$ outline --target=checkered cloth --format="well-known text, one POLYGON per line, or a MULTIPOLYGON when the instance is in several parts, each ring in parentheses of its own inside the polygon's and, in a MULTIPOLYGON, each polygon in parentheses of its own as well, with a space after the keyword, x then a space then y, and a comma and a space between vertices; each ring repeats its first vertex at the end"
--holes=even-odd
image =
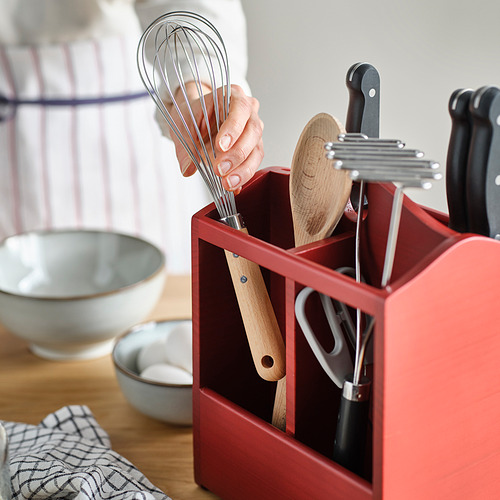
POLYGON ((138 470, 129 461, 110 449, 109 436, 97 423, 87 406, 67 406, 46 417, 37 427, 21 423, 3 422, 9 441, 10 469, 12 481, 12 499, 43 499, 47 498, 85 500, 113 499, 118 500, 170 500, 167 496, 157 488, 138 470))

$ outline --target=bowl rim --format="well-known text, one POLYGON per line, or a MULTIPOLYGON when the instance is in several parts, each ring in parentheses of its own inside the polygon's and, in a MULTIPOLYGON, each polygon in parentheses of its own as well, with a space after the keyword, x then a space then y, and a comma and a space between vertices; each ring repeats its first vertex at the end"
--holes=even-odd
POLYGON ((157 325, 163 323, 167 323, 185 321, 192 321, 192 318, 171 318, 173 319, 152 320, 137 324, 116 338, 111 353, 112 361, 116 369, 125 375, 137 381, 148 384, 161 387, 180 388, 193 388, 193 384, 174 384, 161 382, 147 379, 142 377, 121 364, 116 358, 116 350, 120 342, 126 337, 142 329, 147 325, 157 325))
POLYGON ((165 271, 166 267, 166 258, 164 252, 155 244, 141 237, 121 232, 111 230, 93 229, 48 229, 34 230, 17 233, 9 236, 0 241, 0 249, 10 240, 33 234, 39 235, 50 234, 69 234, 73 233, 104 234, 117 236, 139 241, 144 243, 155 251, 159 255, 160 259, 158 267, 149 275, 131 284, 121 286, 112 290, 85 294, 61 296, 56 295, 52 296, 43 296, 28 294, 23 294, 5 290, 0 286, 0 295, 40 301, 67 301, 88 300, 100 297, 117 294, 125 290, 130 289, 148 281, 152 280, 165 271))

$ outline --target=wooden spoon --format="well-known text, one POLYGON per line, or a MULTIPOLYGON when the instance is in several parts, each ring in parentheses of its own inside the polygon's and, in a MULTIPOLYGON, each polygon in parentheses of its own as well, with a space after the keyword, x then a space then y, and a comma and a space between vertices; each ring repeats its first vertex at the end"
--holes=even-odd
MULTIPOLYGON (((339 134, 345 133, 344 127, 337 119, 326 113, 320 113, 313 117, 306 125, 300 136, 293 155, 290 176, 290 196, 294 231, 295 245, 299 246, 323 239, 331 235, 343 214, 351 192, 352 182, 347 171, 337 170, 333 167, 332 161, 326 158, 325 142, 336 141, 339 134)), ((285 429, 286 408, 286 376, 277 382, 272 421, 275 426, 283 430, 285 429)))
POLYGON ((337 119, 326 113, 320 113, 313 117, 306 125, 299 139, 293 155, 290 176, 290 196, 294 231, 295 245, 299 246, 323 239, 331 235, 342 216, 351 191, 352 182, 347 171, 335 170, 332 161, 326 158, 325 143, 331 141, 336 141, 339 134, 345 133, 344 127, 337 119))

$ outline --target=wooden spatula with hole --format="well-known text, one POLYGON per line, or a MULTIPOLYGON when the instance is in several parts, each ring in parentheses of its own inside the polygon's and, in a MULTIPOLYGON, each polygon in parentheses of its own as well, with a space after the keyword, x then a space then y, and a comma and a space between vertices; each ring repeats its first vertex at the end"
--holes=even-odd
MULTIPOLYGON (((311 243, 329 237, 333 232, 343 214, 351 192, 352 182, 347 172, 334 169, 332 162, 326 158, 325 143, 331 141, 336 141, 339 134, 345 133, 344 126, 336 119, 327 113, 320 113, 313 117, 306 125, 300 136, 293 155, 290 174, 290 199, 294 231, 295 247, 311 243)), ((273 412, 273 424, 280 428, 285 429, 286 397, 286 376, 278 381, 273 412)))

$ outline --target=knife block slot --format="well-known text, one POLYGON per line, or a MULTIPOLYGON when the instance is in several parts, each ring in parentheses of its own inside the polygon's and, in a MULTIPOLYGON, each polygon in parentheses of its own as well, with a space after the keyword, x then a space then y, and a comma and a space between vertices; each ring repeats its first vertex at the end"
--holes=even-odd
MULTIPOLYGON (((288 170, 269 169, 258 172, 237 198, 237 205, 247 223, 249 234, 240 233, 218 222, 213 204, 193 216, 193 306, 194 348, 193 423, 195 480, 222 498, 252 499, 343 500, 380 499, 389 500, 433 498, 494 498, 498 490, 500 435, 491 432, 500 417, 500 392, 491 389, 491 380, 496 379, 500 354, 498 283, 500 279, 500 242, 474 235, 460 235, 446 227, 446 217, 422 208, 405 197, 392 279, 387 289, 379 289, 394 189, 387 185, 368 184, 369 213, 363 225, 361 261, 367 283, 360 283, 335 271, 339 266, 354 265, 354 224, 344 217, 330 238, 294 249, 288 187, 288 170), (344 469, 331 459, 340 391, 322 370, 296 322, 294 307, 296 294, 306 285, 375 317, 371 412, 372 428, 367 450, 370 482, 344 469), (286 345, 287 377, 287 414, 286 433, 270 425, 275 384, 258 378, 251 357, 223 250, 227 249, 260 265, 286 345)), ((322 322, 318 318, 315 324, 329 342, 322 322)), ((313 314, 319 305, 312 303, 313 314)))

